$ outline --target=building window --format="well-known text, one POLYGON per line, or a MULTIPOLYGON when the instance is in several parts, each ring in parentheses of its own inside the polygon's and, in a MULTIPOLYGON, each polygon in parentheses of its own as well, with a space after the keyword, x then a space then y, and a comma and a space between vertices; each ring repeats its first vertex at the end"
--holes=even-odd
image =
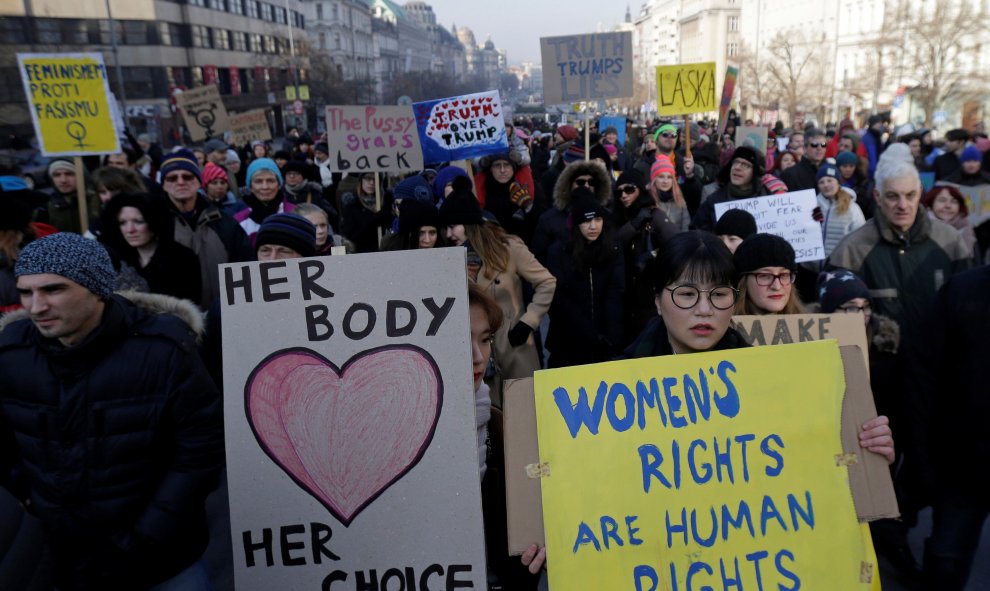
POLYGON ((45 19, 35 19, 35 23, 36 39, 38 43, 45 44, 58 44, 62 43, 61 27, 56 19, 45 19))
POLYGON ((215 49, 221 49, 226 50, 230 49, 230 40, 228 31, 223 29, 215 28, 213 31, 213 44, 215 49))
POLYGON ((728 57, 733 57, 737 56, 738 50, 738 43, 729 43, 727 49, 727 53, 728 57))
POLYGON ((259 15, 258 10, 258 2, 255 0, 245 0, 246 12, 248 17, 253 18, 258 18, 259 15))
POLYGON ((148 38, 147 23, 144 21, 125 21, 123 29, 124 36, 123 40, 123 44, 130 45, 148 45, 148 38))
POLYGON ((242 51, 242 52, 247 50, 246 39, 245 39, 247 34, 235 31, 231 33, 232 41, 232 47, 234 51, 242 51))
POLYGON ((316 6, 316 17, 319 21, 323 19, 323 4, 318 2, 315 6, 316 6))
POLYGON ((254 53, 262 53, 262 36, 259 34, 250 34, 250 51, 254 53))
POLYGON ((336 2, 331 3, 332 21, 336 21, 339 19, 338 6, 336 2))
POLYGON ((207 48, 211 46, 210 41, 210 32, 208 27, 197 25, 191 25, 192 41, 192 47, 202 47, 207 48))
POLYGON ((172 39, 171 23, 165 22, 159 22, 159 40, 161 45, 166 46, 171 46, 175 44, 173 38, 172 39))
POLYGON ((334 33, 334 48, 338 50, 342 49, 342 46, 341 37, 339 33, 334 33))
POLYGON ((25 28, 25 20, 18 18, 10 17, 0 18, 0 43, 9 44, 23 44, 27 43, 27 32, 25 28))
POLYGON ((209 7, 216 10, 222 11, 226 11, 225 0, 209 0, 209 7))
POLYGON ((264 2, 260 2, 260 9, 261 19, 269 22, 273 20, 272 6, 269 4, 264 2))
POLYGON ((126 93, 129 98, 151 98, 155 96, 153 86, 152 68, 148 67, 126 67, 121 69, 126 93))
POLYGON ((273 54, 277 53, 277 48, 275 42, 275 38, 270 35, 265 35, 263 38, 263 48, 264 52, 269 54, 273 54))
MULTIPOLYGON (((99 20, 100 39, 100 43, 108 46, 112 44, 112 40, 110 30, 109 21, 105 20, 99 20)), ((123 36, 123 23, 120 21, 115 21, 115 25, 114 30, 117 42, 121 44, 123 36)))
POLYGON ((196 6, 205 7, 206 5, 206 0, 188 0, 188 4, 192 6, 196 6))
POLYGON ((735 16, 730 16, 728 19, 728 31, 738 31, 738 25, 739 17, 735 16))
POLYGON ((287 19, 285 9, 281 7, 274 7, 275 21, 280 24, 287 24, 287 19))
POLYGON ((296 19, 295 27, 302 29, 305 29, 305 18, 302 13, 294 12, 296 19))
POLYGON ((227 8, 228 12, 235 14, 243 14, 244 11, 243 6, 243 0, 228 0, 227 4, 227 8))

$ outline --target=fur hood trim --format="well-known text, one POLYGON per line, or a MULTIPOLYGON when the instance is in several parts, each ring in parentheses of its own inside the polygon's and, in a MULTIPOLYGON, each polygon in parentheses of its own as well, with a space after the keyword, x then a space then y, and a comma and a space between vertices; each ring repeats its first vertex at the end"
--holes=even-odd
POLYGON ((873 325, 873 333, 871 345, 881 352, 895 354, 898 352, 901 337, 899 324, 893 319, 883 315, 873 314, 871 321, 873 325))
MULTIPOLYGON (((152 314, 172 314, 187 324, 195 334, 198 341, 202 339, 205 331, 205 316, 193 302, 161 294, 155 294, 132 291, 125 291, 115 293, 128 300, 136 306, 152 314)), ((13 322, 28 318, 29 314, 27 310, 20 309, 0 317, 0 331, 13 322)))
POLYGON ((612 196, 612 179, 604 165, 596 161, 578 161, 568 164, 560 174, 554 187, 553 202, 554 207, 560 211, 566 211, 569 207, 571 199, 570 188, 574 178, 585 175, 592 175, 596 180, 595 193, 601 205, 607 208, 612 196))

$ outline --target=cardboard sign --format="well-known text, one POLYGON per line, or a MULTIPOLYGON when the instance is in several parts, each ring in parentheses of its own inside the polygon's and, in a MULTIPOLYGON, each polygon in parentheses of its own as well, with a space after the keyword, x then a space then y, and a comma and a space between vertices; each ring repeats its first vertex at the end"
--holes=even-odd
POLYGON ((946 185, 955 187, 964 197, 968 211, 968 219, 974 228, 979 225, 990 219, 990 185, 965 186, 939 181, 934 186, 946 185))
POLYGON ((825 255, 821 225, 813 219, 812 213, 817 204, 815 191, 808 190, 750 198, 715 204, 716 221, 729 209, 743 209, 752 214, 756 221, 758 232, 774 234, 787 240, 795 250, 796 262, 823 260, 825 255))
POLYGON ((720 137, 725 131, 728 121, 728 115, 738 76, 738 68, 734 66, 728 66, 726 70, 721 98, 719 108, 719 115, 717 132, 720 137))
POLYGON ((201 141, 220 136, 224 133, 230 131, 231 127, 227 112, 220 95, 218 87, 212 83, 204 86, 185 91, 176 95, 176 107, 181 112, 192 141, 201 141))
POLYGON ((625 146, 626 138, 626 119, 623 117, 600 117, 598 131, 602 135, 607 127, 614 127, 617 132, 617 144, 619 148, 623 148, 625 146))
POLYGON ((862 535, 849 488, 849 458, 844 455, 840 431, 844 378, 842 359, 834 340, 779 347, 755 348, 633 360, 536 372, 535 385, 541 465, 549 475, 541 480, 550 588, 571 590, 621 588, 644 590, 699 588, 732 579, 737 587, 870 589, 860 576, 863 563, 872 560, 871 542, 862 535))
POLYGON ((428 163, 437 163, 509 151, 500 96, 497 90, 481 93, 415 103, 412 105, 422 149, 424 161, 428 163))
POLYGON ((114 122, 114 103, 110 92, 102 53, 64 53, 49 54, 17 53, 18 66, 41 153, 47 157, 119 153, 120 146, 114 122))
POLYGON ((588 100, 633 97, 633 60, 631 31, 620 32, 585 34, 541 38, 541 53, 544 70, 544 104, 550 105, 588 100))
POLYGON ((732 326, 752 345, 757 346, 789 344, 830 339, 836 339, 840 346, 855 346, 862 352, 865 365, 869 367, 869 349, 863 315, 859 314, 835 313, 837 314, 784 314, 762 315, 738 315, 732 317, 732 326))
POLYGON ((386 589, 417 587, 485 589, 486 572, 464 252, 457 248, 221 265, 226 447, 235 583, 237 590, 315 591, 348 587, 386 589), (383 282, 381 276, 403 279, 383 282))
POLYGON ((736 129, 735 142, 736 147, 746 146, 754 149, 759 154, 766 154, 767 150, 768 136, 768 128, 761 126, 741 126, 736 129))
POLYGON ((423 169, 423 154, 420 148, 415 119, 410 106, 327 106, 326 111, 327 139, 330 155, 330 169, 335 172, 416 172, 423 169))
POLYGON ((700 63, 665 66, 656 66, 657 94, 657 113, 662 116, 710 112, 717 109, 715 94, 715 62, 700 63))
POLYGON ((272 135, 265 109, 257 109, 243 113, 230 116, 229 119, 231 127, 232 139, 232 144, 238 146, 245 146, 256 140, 272 140, 272 135))

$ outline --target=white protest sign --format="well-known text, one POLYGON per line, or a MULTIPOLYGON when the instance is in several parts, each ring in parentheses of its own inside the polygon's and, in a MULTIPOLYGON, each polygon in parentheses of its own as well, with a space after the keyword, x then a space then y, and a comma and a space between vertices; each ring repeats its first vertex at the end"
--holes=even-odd
POLYGON ((464 249, 423 250, 231 264, 221 266, 225 428, 235 586, 239 590, 321 591, 330 588, 406 589, 485 588, 486 574, 464 249))
POLYGON ((716 221, 729 209, 742 209, 752 214, 756 221, 758 232, 777 235, 788 241, 795 250, 796 262, 817 261, 825 258, 825 254, 821 224, 813 219, 813 211, 817 206, 816 193, 811 189, 788 193, 769 195, 715 204, 716 221))
POLYGON ((411 106, 326 106, 327 141, 330 152, 330 169, 335 172, 360 172, 367 171, 404 173, 417 172, 423 169, 423 154, 420 146, 416 124, 411 106))
POLYGON ((544 104, 548 105, 598 99, 632 97, 633 91, 632 32, 616 32, 574 35, 540 38, 544 86, 544 104))
POLYGON ((230 116, 229 119, 231 128, 232 142, 235 146, 244 146, 255 140, 271 140, 272 136, 265 109, 257 109, 230 116))

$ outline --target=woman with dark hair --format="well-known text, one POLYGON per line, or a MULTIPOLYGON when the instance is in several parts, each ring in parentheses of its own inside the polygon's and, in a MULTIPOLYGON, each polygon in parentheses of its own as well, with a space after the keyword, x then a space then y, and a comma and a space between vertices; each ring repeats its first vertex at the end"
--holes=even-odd
POLYGON ((601 362, 613 359, 622 345, 623 331, 622 295, 624 288, 624 265, 620 249, 615 245, 606 210, 597 200, 591 190, 581 187, 572 192, 571 221, 571 234, 569 240, 556 242, 550 248, 547 267, 556 279, 557 283, 549 313, 551 320, 546 340, 546 347, 550 352, 549 367, 564 367, 601 362))
POLYGON ((797 268, 795 252, 792 246, 783 238, 769 234, 754 234, 742 241, 735 251, 734 258, 736 269, 740 276, 738 286, 739 298, 735 310, 736 314, 762 315, 767 314, 800 314, 806 312, 793 285, 797 277, 797 268))
POLYGON ((432 204, 415 199, 403 199, 398 207, 398 228, 396 232, 385 237, 382 244, 382 251, 406 250, 442 247, 447 245, 440 231, 439 212, 432 204))
POLYGON ((145 194, 135 194, 121 193, 109 201, 101 215, 104 230, 99 240, 106 246, 119 272, 122 263, 129 265, 147 282, 150 292, 167 295, 198 302, 201 296, 200 264, 197 255, 191 250, 175 242, 173 238, 172 217, 161 200, 156 200, 145 194))
POLYGON ((716 182, 705 186, 702 192, 701 204, 693 220, 693 226, 700 230, 713 231, 716 221, 715 204, 766 195, 771 193, 763 183, 765 156, 748 147, 737 147, 729 163, 720 169, 716 182))
POLYGON ((451 246, 462 246, 468 249, 468 270, 470 278, 474 281, 499 304, 507 321, 495 336, 496 361, 503 379, 531 377, 541 366, 533 334, 549 309, 557 281, 550 272, 540 264, 519 238, 504 231, 497 223, 485 222, 477 199, 471 191, 470 181, 462 176, 454 179, 454 192, 449 195, 440 210, 440 223, 446 228, 445 237, 451 246), (532 285, 534 291, 529 305, 523 303, 523 281, 532 285))
POLYGON ((929 216, 950 225, 955 228, 961 238, 978 262, 982 262, 977 241, 977 237, 973 227, 968 217, 968 209, 965 199, 962 194, 956 187, 949 185, 940 185, 932 188, 921 198, 921 203, 928 211, 929 216))

